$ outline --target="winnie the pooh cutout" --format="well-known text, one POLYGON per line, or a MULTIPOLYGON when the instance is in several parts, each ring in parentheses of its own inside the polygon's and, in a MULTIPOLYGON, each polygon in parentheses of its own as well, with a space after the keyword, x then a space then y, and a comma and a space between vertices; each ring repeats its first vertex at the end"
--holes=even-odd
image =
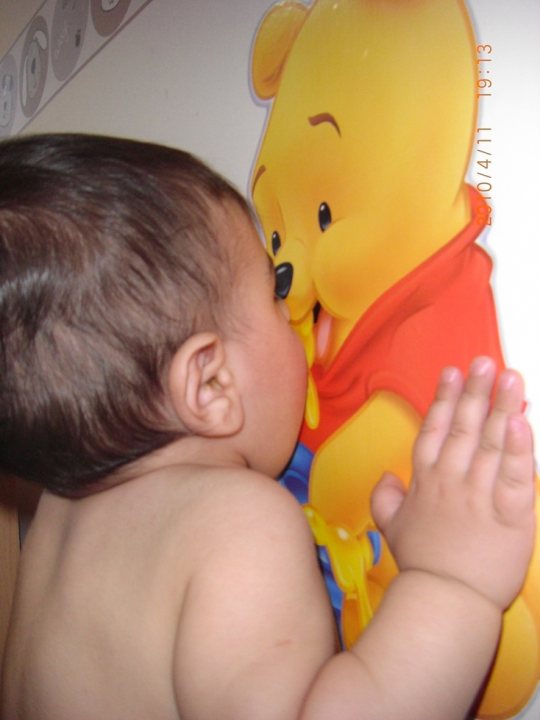
MULTIPOLYGON (((271 105, 252 176, 252 196, 276 270, 276 289, 289 305, 291 321, 303 341, 310 369, 306 415, 297 451, 282 480, 303 505, 317 544, 343 645, 350 646, 366 626, 397 569, 369 514, 371 489, 385 470, 409 478, 411 447, 443 366, 450 364, 466 369, 474 355, 488 354, 504 365, 490 280, 492 261, 476 241, 490 221, 490 210, 479 193, 464 182, 477 127, 477 46, 467 8, 461 0, 313 0, 310 4, 287 0, 272 6, 259 24, 252 50, 252 86, 257 97, 271 105)), ((539 680, 540 608, 540 566, 537 548, 529 576, 520 596, 505 615, 500 649, 477 713, 482 718, 509 718, 521 710, 532 696, 539 680)))

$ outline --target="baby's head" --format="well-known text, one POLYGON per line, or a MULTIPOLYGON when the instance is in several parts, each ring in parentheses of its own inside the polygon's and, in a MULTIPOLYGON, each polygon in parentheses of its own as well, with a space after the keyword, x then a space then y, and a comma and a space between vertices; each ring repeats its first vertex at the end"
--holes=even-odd
POLYGON ((239 192, 189 154, 178 150, 128 140, 80 135, 49 135, 14 139, 0 145, 0 470, 34 481, 62 495, 78 492, 121 467, 179 438, 179 428, 172 426, 165 410, 164 372, 179 346, 195 332, 220 328, 226 321, 227 305, 237 268, 219 226, 220 208, 235 205, 250 219, 250 210, 239 192))

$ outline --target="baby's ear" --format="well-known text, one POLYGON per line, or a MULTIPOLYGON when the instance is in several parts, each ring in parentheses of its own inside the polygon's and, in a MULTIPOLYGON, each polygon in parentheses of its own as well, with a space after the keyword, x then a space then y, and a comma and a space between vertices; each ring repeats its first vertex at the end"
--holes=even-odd
POLYGON ((169 369, 168 384, 171 401, 176 414, 184 426, 190 431, 197 435, 209 437, 226 437, 240 430, 244 421, 243 408, 240 395, 233 376, 228 366, 223 340, 215 333, 205 332, 195 334, 186 340, 174 355, 169 369))

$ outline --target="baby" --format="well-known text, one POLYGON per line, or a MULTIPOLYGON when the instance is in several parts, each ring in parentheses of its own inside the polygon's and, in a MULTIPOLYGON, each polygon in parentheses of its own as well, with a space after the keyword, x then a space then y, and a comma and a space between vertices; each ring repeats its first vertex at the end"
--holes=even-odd
POLYGON ((320 719, 445 720, 464 718, 479 692, 497 648, 502 614, 520 590, 529 563, 535 527, 531 430, 521 412, 525 392, 519 374, 506 370, 496 383, 494 365, 488 358, 476 358, 465 380, 456 369, 446 368, 414 450, 414 472, 408 492, 395 476, 383 476, 373 495, 372 512, 401 569, 365 633, 350 651, 337 653, 333 620, 306 520, 295 500, 273 479, 285 467, 296 441, 305 401, 306 369, 302 346, 288 323, 287 307, 274 295, 274 274, 244 199, 222 179, 186 152, 133 141, 83 135, 48 135, 9 140, 0 145, 0 470, 40 483, 45 489, 24 546, 4 663, 2 710, 3 720, 316 720, 320 719))

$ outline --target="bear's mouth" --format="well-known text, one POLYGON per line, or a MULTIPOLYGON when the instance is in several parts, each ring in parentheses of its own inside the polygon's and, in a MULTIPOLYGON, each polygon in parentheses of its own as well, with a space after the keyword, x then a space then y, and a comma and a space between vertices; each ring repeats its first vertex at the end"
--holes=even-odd
POLYGON ((322 308, 321 304, 317 302, 313 309, 315 348, 315 360, 320 363, 325 363, 329 351, 331 330, 332 326, 332 316, 322 308))

